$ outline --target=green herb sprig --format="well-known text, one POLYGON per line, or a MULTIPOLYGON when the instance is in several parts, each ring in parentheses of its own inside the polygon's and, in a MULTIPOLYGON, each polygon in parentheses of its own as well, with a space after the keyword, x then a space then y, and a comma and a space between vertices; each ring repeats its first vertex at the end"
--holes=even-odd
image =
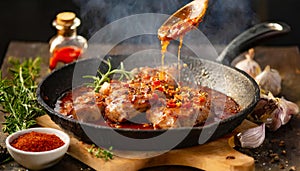
POLYGON ((36 80, 39 75, 40 69, 40 63, 41 59, 38 57, 34 59, 28 59, 21 63, 19 60, 10 58, 9 63, 13 66, 8 70, 12 75, 11 79, 6 78, 2 78, 2 73, 0 70, 0 104, 2 107, 1 111, 5 113, 5 121, 1 124, 3 124, 3 132, 6 132, 10 134, 19 130, 25 129, 34 126, 36 123, 35 118, 46 113, 42 109, 38 104, 36 94, 37 84, 36 80))
POLYGON ((111 147, 107 150, 103 149, 99 147, 96 147, 93 143, 90 149, 89 147, 88 149, 87 149, 89 153, 90 153, 97 157, 98 158, 102 158, 106 161, 113 159, 113 155, 114 156, 112 152, 112 147, 111 147))
POLYGON ((94 82, 92 83, 88 83, 89 86, 94 87, 94 91, 98 93, 101 87, 104 82, 109 82, 110 80, 110 76, 116 74, 120 74, 119 80, 125 79, 124 78, 124 77, 129 80, 132 79, 132 73, 130 71, 126 71, 123 63, 121 61, 120 65, 120 69, 112 69, 112 67, 110 61, 108 60, 109 61, 104 61, 106 65, 107 63, 108 68, 107 72, 103 74, 99 69, 98 72, 99 76, 84 76, 84 78, 90 78, 94 80, 94 82))

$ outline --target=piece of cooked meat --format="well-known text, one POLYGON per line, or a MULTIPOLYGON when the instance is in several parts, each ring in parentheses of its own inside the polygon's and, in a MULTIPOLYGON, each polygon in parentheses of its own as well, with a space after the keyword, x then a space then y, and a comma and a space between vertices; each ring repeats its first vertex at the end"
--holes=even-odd
POLYGON ((153 127, 158 129, 161 128, 165 129, 169 128, 186 127, 192 127, 196 125, 199 125, 205 122, 208 117, 210 113, 210 104, 206 97, 208 96, 205 93, 196 91, 186 87, 181 89, 180 93, 176 94, 173 99, 159 99, 159 101, 166 101, 158 104, 160 105, 154 105, 146 112, 146 116, 149 121, 153 124, 153 127))
POLYGON ((178 108, 168 108, 164 106, 160 107, 155 107, 150 109, 146 112, 146 116, 148 120, 152 123, 154 128, 163 129, 171 128, 186 127, 190 127, 194 126, 195 123, 197 118, 197 111, 193 108, 189 108, 189 109, 177 107, 178 108))
POLYGON ((101 120, 102 119, 103 119, 101 112, 101 108, 98 107, 100 106, 94 105, 78 105, 74 107, 75 113, 75 119, 77 119, 77 120, 89 123, 101 120))
POLYGON ((175 78, 172 74, 174 74, 173 71, 173 69, 171 73, 167 72, 172 69, 168 68, 161 70, 155 68, 145 67, 140 67, 142 68, 135 69, 131 72, 134 73, 134 79, 130 81, 132 82, 136 82, 141 83, 148 85, 152 85, 153 88, 155 88, 156 84, 152 84, 155 83, 153 82, 160 81, 162 84, 167 85, 170 87, 172 86, 176 88, 178 85, 175 78))
POLYGON ((114 81, 110 83, 105 83, 101 89, 100 88, 100 93, 103 93, 107 95, 107 97, 105 101, 106 105, 105 112, 105 118, 106 118, 113 122, 119 122, 117 123, 128 121, 133 118, 137 116, 137 115, 146 111, 151 107, 151 103, 155 103, 155 97, 153 97, 153 92, 159 91, 167 95, 163 96, 171 96, 175 91, 176 82, 170 74, 163 73, 164 80, 160 80, 162 72, 160 70, 147 67, 143 67, 134 71, 134 79, 127 82, 114 81), (168 91, 164 90, 167 89, 168 91))
POLYGON ((134 117, 140 113, 140 111, 136 110, 132 104, 129 100, 125 95, 121 95, 117 97, 116 97, 108 102, 107 105, 107 107, 105 109, 105 117, 110 120, 110 121, 119 123, 127 121, 134 117))
POLYGON ((103 94, 92 92, 94 91, 90 91, 83 93, 78 96, 72 97, 74 98, 73 103, 74 106, 72 107, 74 108, 73 115, 74 118, 82 121, 89 122, 93 122, 102 119, 102 115, 106 106, 105 101, 104 103, 105 96, 101 95, 103 94))
POLYGON ((110 84, 111 93, 109 94, 105 100, 106 105, 105 112, 105 117, 111 121, 120 123, 121 122, 130 121, 130 119, 145 111, 150 107, 149 98, 151 98, 151 95, 147 93, 149 92, 148 87, 142 84, 136 83, 131 83, 131 84, 119 82, 115 82, 110 84))
POLYGON ((86 87, 79 87, 65 94, 63 100, 59 100, 56 105, 54 110, 55 110, 62 114, 75 119, 83 120, 87 121, 88 120, 93 120, 101 117, 101 115, 104 111, 104 109, 106 105, 104 102, 105 97, 107 97, 101 94, 97 93, 94 92, 92 88, 86 87))

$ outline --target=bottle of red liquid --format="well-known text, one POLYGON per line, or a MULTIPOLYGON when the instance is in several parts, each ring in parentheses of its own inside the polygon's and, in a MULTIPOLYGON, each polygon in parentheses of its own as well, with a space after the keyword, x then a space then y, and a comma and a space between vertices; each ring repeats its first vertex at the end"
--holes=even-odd
POLYGON ((74 61, 77 60, 86 49, 88 45, 87 40, 83 37, 79 35, 77 35, 77 28, 80 24, 80 20, 76 17, 75 13, 71 12, 62 12, 57 15, 55 20, 53 22, 53 26, 56 27, 57 31, 57 35, 52 38, 49 42, 50 48, 49 47, 50 55, 49 67, 51 71, 52 70, 56 68, 59 63, 66 64, 74 61))

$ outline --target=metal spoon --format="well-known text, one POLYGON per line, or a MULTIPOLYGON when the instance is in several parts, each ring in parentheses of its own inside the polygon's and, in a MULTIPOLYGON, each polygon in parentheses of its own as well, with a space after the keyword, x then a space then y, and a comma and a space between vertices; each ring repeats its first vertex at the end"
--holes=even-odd
POLYGON ((197 26, 202 20, 206 12, 206 11, 208 4, 208 0, 194 0, 183 7, 170 16, 163 24, 159 29, 158 31, 158 35, 159 39, 163 41, 164 40, 175 39, 189 31, 195 26, 197 26))

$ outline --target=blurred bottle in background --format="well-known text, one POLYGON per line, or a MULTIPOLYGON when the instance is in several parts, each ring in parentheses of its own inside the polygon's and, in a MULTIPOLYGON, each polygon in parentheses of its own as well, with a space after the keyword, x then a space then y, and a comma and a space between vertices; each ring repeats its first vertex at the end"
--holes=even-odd
POLYGON ((60 65, 70 63, 78 59, 87 48, 88 44, 87 45, 87 40, 83 37, 79 35, 77 35, 77 28, 80 24, 80 19, 77 18, 75 13, 71 12, 62 12, 57 15, 55 20, 53 21, 53 25, 57 30, 57 35, 56 35, 50 39, 49 44, 50 45, 49 49, 50 55, 49 66, 50 70, 57 68, 59 64, 60 65))

